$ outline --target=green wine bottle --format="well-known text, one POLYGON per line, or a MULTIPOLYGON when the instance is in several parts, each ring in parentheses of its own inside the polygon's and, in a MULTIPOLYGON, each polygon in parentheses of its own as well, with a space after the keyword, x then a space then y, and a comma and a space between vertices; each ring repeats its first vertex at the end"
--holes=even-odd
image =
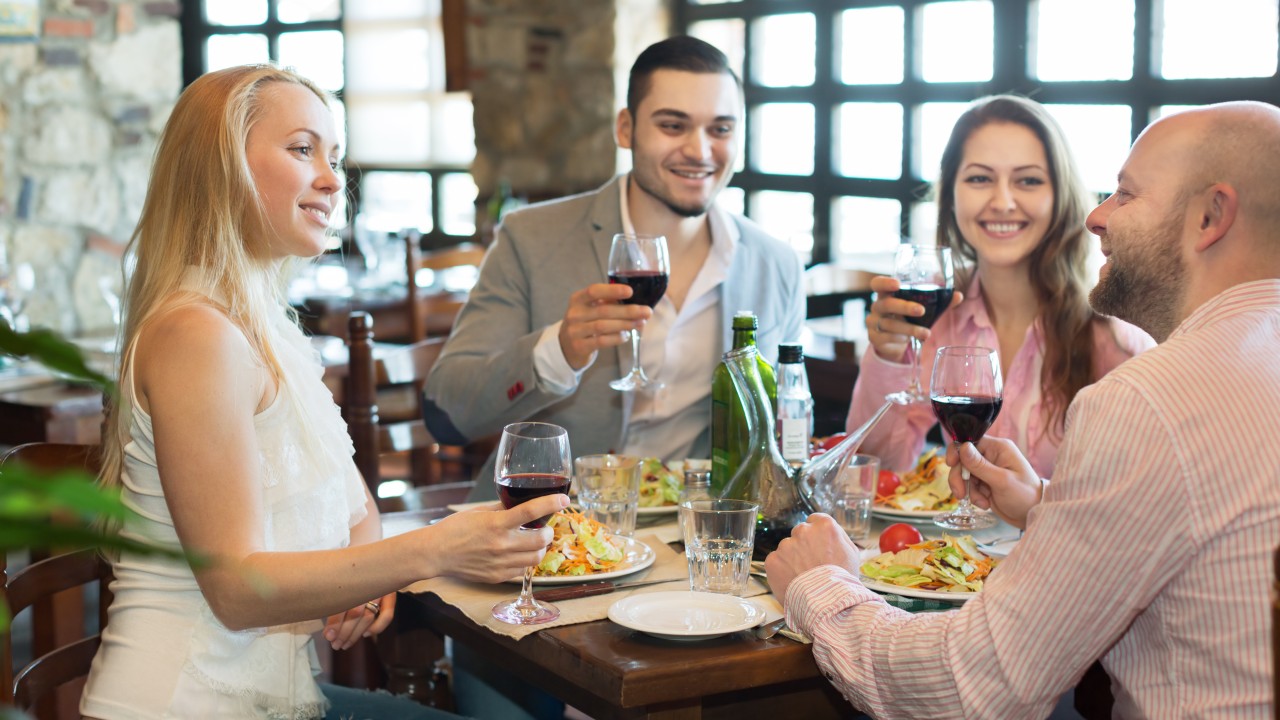
MULTIPOLYGON (((711 494, 716 497, 722 497, 729 480, 734 475, 746 453, 749 440, 749 430, 744 416, 743 403, 738 396, 728 368, 723 360, 716 368, 713 375, 711 433, 711 494)), ((733 349, 756 346, 755 333, 759 324, 755 314, 749 311, 739 311, 732 320, 732 339, 733 349)), ((776 404, 776 381, 774 369, 762 356, 758 356, 759 375, 771 405, 776 404)))

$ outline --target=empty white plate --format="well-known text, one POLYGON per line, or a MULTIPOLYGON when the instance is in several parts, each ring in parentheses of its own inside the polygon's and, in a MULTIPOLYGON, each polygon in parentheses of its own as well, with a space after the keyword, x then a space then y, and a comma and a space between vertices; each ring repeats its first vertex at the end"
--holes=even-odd
POLYGON ((730 595, 688 591, 667 591, 635 595, 615 602, 608 610, 609 619, 622 626, 664 639, 675 640, 699 640, 712 638, 755 627, 765 618, 765 611, 749 600, 730 595))

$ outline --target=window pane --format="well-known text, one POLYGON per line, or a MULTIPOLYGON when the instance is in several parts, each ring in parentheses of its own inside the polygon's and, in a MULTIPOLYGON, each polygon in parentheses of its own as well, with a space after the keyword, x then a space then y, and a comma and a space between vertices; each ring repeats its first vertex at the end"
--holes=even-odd
POLYGON ((913 204, 909 212, 908 222, 910 241, 915 244, 936 245, 937 219, 937 206, 935 202, 929 201, 919 201, 913 204))
POLYGON ((1202 106, 1194 105, 1165 105, 1152 108, 1150 114, 1149 123, 1169 115, 1186 110, 1193 109, 1202 106))
POLYGON ((961 114, 970 106, 966 103, 926 103, 919 108, 916 125, 916 137, 914 147, 917 151, 913 165, 913 169, 917 176, 928 181, 937 180, 941 158, 953 127, 961 114))
POLYGON ((368 172, 363 175, 361 185, 361 216, 365 227, 377 232, 398 232, 403 229, 414 227, 425 233, 432 231, 433 225, 431 216, 432 184, 430 174, 423 172, 368 172))
POLYGON ((346 3, 345 20, 376 20, 418 18, 439 15, 440 0, 378 0, 374 2, 363 1, 346 3))
POLYGON ((921 77, 926 82, 988 81, 993 77, 993 60, 994 32, 992 3, 988 0, 965 0, 956 2, 931 3, 923 6, 920 13, 921 77))
POLYGON ((894 252, 901 239, 901 203, 893 199, 846 196, 835 198, 833 202, 833 259, 849 258, 858 254, 894 252))
POLYGON ((291 67, 323 88, 330 91, 342 90, 344 83, 343 56, 343 37, 340 31, 285 32, 279 36, 279 61, 282 66, 291 67))
POLYGON ((277 18, 284 23, 299 23, 313 21, 333 20, 340 17, 340 0, 278 0, 277 9, 277 18))
POLYGON ((758 84, 769 87, 808 86, 813 84, 816 71, 815 57, 816 29, 815 16, 809 13, 766 16, 753 21, 752 66, 752 78, 758 84))
POLYGON ((1160 74, 1166 78, 1266 77, 1275 74, 1277 67, 1278 26, 1280 10, 1275 0, 1217 0, 1211 4, 1198 0, 1163 0, 1163 30, 1161 42, 1160 74))
POLYGON ((468 93, 452 93, 432 102, 433 115, 436 119, 433 128, 431 142, 433 162, 446 165, 469 165, 475 157, 475 134, 473 120, 473 106, 468 93))
POLYGON ((904 28, 905 18, 903 8, 887 7, 846 10, 840 14, 839 64, 842 82, 846 84, 900 84, 904 78, 904 28))
POLYGON ((253 63, 269 63, 269 48, 266 36, 258 34, 236 34, 232 35, 210 35, 206 43, 205 52, 205 71, 214 71, 237 65, 253 63))
POLYGON ((440 177, 441 230, 446 234, 460 236, 473 236, 476 231, 476 208, 475 203, 478 196, 478 189, 470 173, 448 173, 440 177))
POLYGON ((787 242, 796 250, 806 264, 810 261, 813 244, 813 226, 814 200, 811 194, 777 191, 761 191, 750 194, 750 217, 772 235, 787 242))
POLYGON ((422 91, 430 89, 431 75, 429 67, 430 35, 424 27, 386 30, 353 30, 347 33, 347 50, 351 75, 346 89, 350 92, 374 93, 379 92, 422 91))
POLYGON ((1045 81, 1104 80, 1126 80, 1132 78, 1134 47, 1135 9, 1133 0, 1038 0, 1033 6, 1034 37, 1031 75, 1045 81), (1089 44, 1088 51, 1082 51, 1081 38, 1087 38, 1089 44))
POLYGON ((1087 188, 1093 191, 1108 192, 1115 188, 1117 175, 1127 156, 1131 141, 1131 125, 1132 111, 1129 106, 1101 105, 1045 105, 1061 126, 1087 188))
POLYGON ((814 106, 806 103, 770 103, 759 106, 753 113, 752 154, 752 165, 758 172, 792 175, 807 175, 812 173, 814 168, 814 106))
POLYGON ((718 206, 728 212, 740 215, 746 215, 745 204, 745 192, 742 188, 729 186, 723 189, 715 201, 718 206))
POLYGON ((835 124, 838 132, 834 162, 838 173, 847 176, 870 178, 898 179, 901 175, 903 123, 903 106, 896 103, 844 103, 839 107, 835 124))
POLYGON ((430 161, 430 107, 426 101, 373 101, 348 98, 349 154, 353 161, 361 163, 403 165, 423 165, 430 161))
POLYGON ((213 25, 248 25, 261 24, 267 22, 267 0, 220 0, 216 2, 203 2, 206 21, 213 25))
POLYGON ((743 78, 743 65, 745 53, 745 22, 738 18, 702 21, 690 24, 687 34, 705 41, 720 49, 727 56, 730 66, 739 78, 743 78))

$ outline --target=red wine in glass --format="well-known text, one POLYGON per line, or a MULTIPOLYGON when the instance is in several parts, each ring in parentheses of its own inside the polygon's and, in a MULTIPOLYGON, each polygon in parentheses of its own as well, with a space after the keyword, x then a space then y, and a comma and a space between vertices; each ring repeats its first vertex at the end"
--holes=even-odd
MULTIPOLYGON (((541 496, 556 494, 568 494, 570 483, 570 477, 561 475, 534 473, 519 473, 497 478, 497 488, 499 497, 504 507, 510 508, 541 496)), ((523 525, 522 527, 533 529, 544 527, 551 515, 547 515, 523 525)))
POLYGON ((996 418, 1002 406, 1002 397, 980 396, 933 396, 931 400, 935 414, 943 427, 952 437, 956 443, 976 442, 982 438, 996 418))
POLYGON ((908 285, 902 287, 894 293, 894 297, 923 305, 925 311, 922 316, 903 316, 903 320, 920 327, 931 328, 940 314, 950 306, 954 293, 954 289, 950 287, 941 287, 934 285, 908 285))
POLYGON ((609 283, 614 284, 626 284, 632 288, 633 292, 631 297, 620 302, 624 304, 643 304, 652 308, 663 296, 667 288, 669 276, 667 272, 635 270, 637 271, 622 271, 609 274, 609 283))

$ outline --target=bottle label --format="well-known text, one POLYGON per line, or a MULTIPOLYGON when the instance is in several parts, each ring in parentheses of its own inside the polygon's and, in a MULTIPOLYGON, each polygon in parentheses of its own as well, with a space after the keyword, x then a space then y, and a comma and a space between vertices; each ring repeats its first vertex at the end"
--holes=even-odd
POLYGON ((808 459, 808 448, 809 444, 808 429, 808 418, 780 418, 781 432, 780 447, 783 458, 789 461, 803 461, 808 459))

